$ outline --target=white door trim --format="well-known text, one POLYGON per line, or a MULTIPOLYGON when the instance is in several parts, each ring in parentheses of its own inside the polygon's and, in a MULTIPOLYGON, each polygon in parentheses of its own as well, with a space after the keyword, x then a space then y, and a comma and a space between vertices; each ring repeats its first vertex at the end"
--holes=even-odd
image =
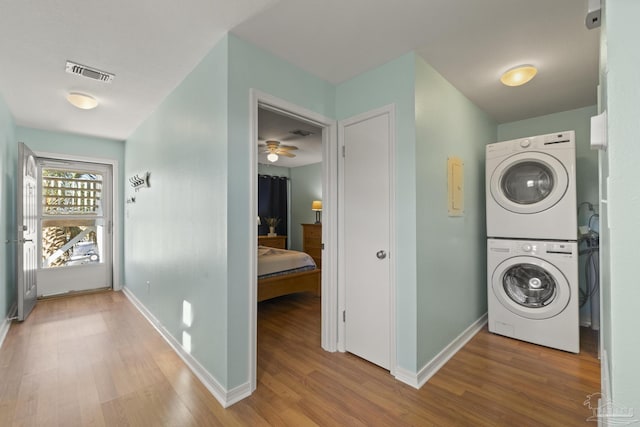
MULTIPOLYGON (((394 376, 397 369, 396 310, 396 256, 397 252, 395 215, 396 209, 396 162, 395 158, 396 148, 396 138, 395 103, 360 114, 338 122, 338 132, 339 150, 344 150, 344 127, 382 115, 388 115, 390 127, 388 160, 389 158, 389 184, 390 192, 389 196, 390 210, 390 248, 389 252, 390 282, 389 320, 390 372, 394 376)), ((346 302, 346 283, 344 260, 344 240, 339 238, 337 247, 338 295, 338 336, 337 349, 342 352, 346 351, 345 342, 346 326, 341 314, 345 310, 346 302)), ((338 236, 344 236, 344 158, 342 152, 338 157, 338 203, 339 209, 337 214, 338 236)))
POLYGON ((249 323, 250 327, 249 342, 249 375, 252 393, 256 386, 257 352, 257 229, 255 221, 257 214, 257 174, 258 106, 296 118, 322 128, 323 159, 322 174, 323 200, 323 215, 322 240, 326 249, 322 255, 322 308, 321 345, 324 350, 333 352, 337 350, 337 310, 338 298, 336 269, 337 261, 337 172, 338 168, 337 156, 336 121, 327 117, 292 103, 255 89, 250 89, 249 112, 250 136, 248 142, 250 149, 250 180, 249 202, 250 210, 248 227, 251 241, 247 258, 249 262, 249 323))
POLYGON ((120 237, 119 232, 120 226, 119 219, 120 207, 118 181, 119 174, 118 167, 118 161, 113 159, 98 158, 48 152, 36 151, 35 153, 38 158, 46 158, 67 161, 72 161, 110 165, 112 169, 112 263, 112 276, 113 290, 118 291, 122 289, 122 284, 120 280, 120 237))

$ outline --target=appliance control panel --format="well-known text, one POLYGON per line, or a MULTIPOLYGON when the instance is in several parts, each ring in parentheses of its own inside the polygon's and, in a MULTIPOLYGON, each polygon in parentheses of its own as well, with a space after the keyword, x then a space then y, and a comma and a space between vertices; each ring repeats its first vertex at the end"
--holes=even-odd
POLYGON ((576 255, 576 244, 571 242, 535 241, 529 241, 502 239, 489 239, 488 250, 492 252, 528 255, 538 255, 542 254, 553 255, 566 255, 571 256, 576 255))
POLYGON ((486 145, 486 152, 487 158, 491 158, 528 150, 547 150, 572 148, 575 144, 575 131, 565 131, 551 134, 539 135, 530 137, 498 142, 486 145))
POLYGON ((572 246, 566 243, 549 243, 544 246, 546 246, 545 251, 546 253, 557 254, 569 254, 567 255, 573 254, 573 250, 572 246))

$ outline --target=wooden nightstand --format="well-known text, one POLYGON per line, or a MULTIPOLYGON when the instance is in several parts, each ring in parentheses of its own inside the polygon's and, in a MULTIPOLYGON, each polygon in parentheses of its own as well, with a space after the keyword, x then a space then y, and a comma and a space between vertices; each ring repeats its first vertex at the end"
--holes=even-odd
POLYGON ((258 235, 258 245, 264 246, 281 249, 286 249, 286 240, 287 236, 274 236, 258 235))
POLYGON ((321 269, 322 259, 322 224, 302 224, 303 230, 303 251, 310 255, 314 260, 318 269, 321 269))

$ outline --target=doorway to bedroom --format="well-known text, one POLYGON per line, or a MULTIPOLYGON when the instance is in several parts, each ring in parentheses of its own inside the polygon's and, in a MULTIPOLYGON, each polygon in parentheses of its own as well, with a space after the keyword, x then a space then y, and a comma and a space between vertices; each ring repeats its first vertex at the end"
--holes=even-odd
POLYGON ((298 119, 259 107, 258 112, 258 194, 257 206, 259 219, 258 224, 258 244, 266 246, 272 246, 309 253, 313 255, 317 264, 321 263, 321 253, 310 250, 319 248, 319 243, 314 242, 311 238, 321 239, 321 233, 309 231, 306 226, 310 225, 317 226, 321 231, 322 189, 322 129, 312 124, 303 122, 298 119))
POLYGON ((336 312, 337 297, 332 270, 335 254, 332 235, 336 207, 331 170, 338 162, 330 159, 336 156, 336 123, 318 114, 263 93, 252 91, 252 142, 254 183, 253 197, 255 244, 255 280, 251 293, 254 303, 252 316, 251 381, 253 390, 256 385, 257 365, 268 372, 271 359, 286 364, 285 360, 269 356, 277 347, 271 346, 275 342, 292 348, 302 340, 313 340, 315 348, 336 351, 336 312))

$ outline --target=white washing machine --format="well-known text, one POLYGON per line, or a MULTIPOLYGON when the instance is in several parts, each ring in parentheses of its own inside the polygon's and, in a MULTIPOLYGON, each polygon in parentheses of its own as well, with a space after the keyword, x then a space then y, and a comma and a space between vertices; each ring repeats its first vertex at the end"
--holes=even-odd
POLYGON ((577 230, 576 171, 575 134, 573 130, 557 133, 495 143, 486 145, 486 201, 487 237, 539 239, 577 240, 577 230))
POLYGON ((576 242, 496 239, 488 239, 488 327, 490 332, 533 343, 579 354, 578 246, 576 242))

